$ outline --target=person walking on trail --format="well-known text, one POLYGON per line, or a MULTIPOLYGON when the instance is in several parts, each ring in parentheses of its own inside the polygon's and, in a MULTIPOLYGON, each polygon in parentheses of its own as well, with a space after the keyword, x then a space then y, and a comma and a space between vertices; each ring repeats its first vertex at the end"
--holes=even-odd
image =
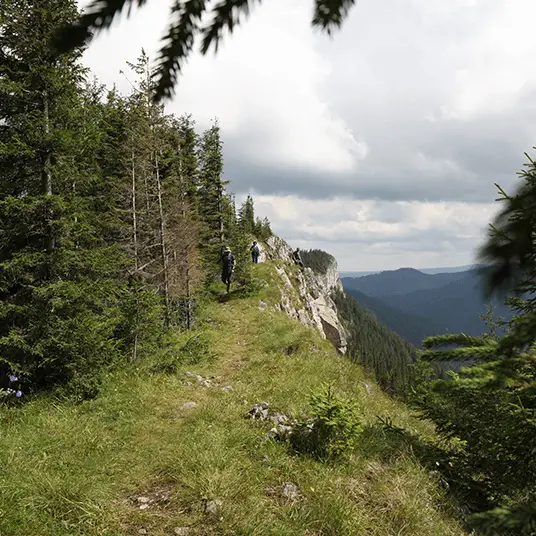
POLYGON ((302 268, 304 268, 304 266, 303 262, 301 258, 300 252, 300 248, 296 248, 296 249, 293 253, 292 257, 295 263, 296 264, 300 266, 302 268))
POLYGON ((257 243, 257 241, 254 241, 253 244, 250 249, 252 257, 252 262, 256 264, 258 261, 260 254, 260 249, 257 243))
POLYGON ((233 270, 235 261, 235 257, 232 253, 228 247, 225 247, 222 254, 222 282, 226 285, 227 289, 227 293, 229 293, 233 270))

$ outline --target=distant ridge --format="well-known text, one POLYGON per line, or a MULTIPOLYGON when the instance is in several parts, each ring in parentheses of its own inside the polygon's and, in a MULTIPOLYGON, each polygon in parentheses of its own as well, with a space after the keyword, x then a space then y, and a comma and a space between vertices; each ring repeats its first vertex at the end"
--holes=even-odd
MULTIPOLYGON (((479 264, 470 264, 467 265, 452 267, 418 268, 407 268, 408 269, 415 270, 425 274, 433 275, 441 273, 455 273, 468 271, 485 265, 479 264)), ((355 278, 387 272, 392 272, 398 270, 378 270, 374 271, 339 271, 340 278, 355 278)), ((407 269, 405 268, 399 268, 402 269, 407 269)))
MULTIPOLYGON (((365 307, 374 313, 377 319, 415 345, 425 336, 447 333, 458 333, 463 332, 469 335, 481 335, 487 328, 480 316, 486 309, 488 302, 484 293, 484 286, 480 270, 484 265, 471 265, 469 269, 461 269, 449 272, 427 273, 411 268, 402 268, 359 277, 341 277, 345 291, 365 307)), ((507 320, 513 316, 510 308, 502 303, 497 297, 491 301, 496 305, 496 314, 507 320)))

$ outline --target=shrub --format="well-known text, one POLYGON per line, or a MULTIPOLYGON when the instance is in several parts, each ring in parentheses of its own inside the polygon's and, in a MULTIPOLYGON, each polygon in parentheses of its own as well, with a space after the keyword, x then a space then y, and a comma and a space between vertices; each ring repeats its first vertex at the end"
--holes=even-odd
POLYGON ((333 391, 333 386, 329 384, 324 386, 320 392, 312 394, 310 398, 310 404, 312 411, 312 417, 299 421, 290 435, 289 439, 292 446, 297 452, 308 454, 320 459, 330 459, 338 457, 353 447, 363 429, 362 420, 355 401, 350 399, 337 396, 333 391))

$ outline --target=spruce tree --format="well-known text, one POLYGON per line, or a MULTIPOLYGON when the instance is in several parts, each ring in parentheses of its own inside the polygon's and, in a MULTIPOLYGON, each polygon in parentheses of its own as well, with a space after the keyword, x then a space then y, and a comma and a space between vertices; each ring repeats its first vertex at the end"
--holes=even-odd
POLYGON ((497 337, 497 320, 486 317, 491 331, 480 337, 470 337, 462 334, 427 338, 423 344, 426 350, 421 358, 432 362, 448 360, 466 361, 469 365, 447 380, 434 380, 427 394, 420 393, 418 404, 424 416, 433 420, 442 434, 463 440, 462 461, 459 473, 472 489, 479 489, 479 502, 471 506, 479 513, 470 518, 473 524, 489 534, 531 534, 536 521, 536 423, 533 416, 536 403, 536 309, 534 299, 536 287, 535 207, 530 194, 536 183, 536 165, 531 159, 522 174, 525 182, 512 197, 499 188, 500 199, 506 206, 490 229, 490 235, 480 257, 489 264, 483 269, 491 289, 511 290, 518 295, 507 299, 516 314, 508 324, 506 335, 497 337))
POLYGON ((225 234, 225 217, 229 203, 225 189, 229 181, 224 181, 222 177, 223 173, 223 156, 219 125, 216 119, 212 126, 204 132, 200 140, 199 153, 199 161, 200 165, 198 198, 199 208, 199 215, 201 223, 201 240, 200 245, 204 267, 210 277, 215 277, 219 271, 220 259, 222 248, 229 237, 225 234))
POLYGON ((75 19, 77 15, 75 3, 63 0, 19 0, 12 2, 3 1, 0 11, 0 31, 2 35, 0 91, 0 167, 3 177, 0 193, 0 338, 1 373, 16 372, 30 390, 60 384, 81 396, 94 394, 98 381, 96 371, 116 357, 113 333, 120 320, 117 304, 123 258, 114 245, 107 242, 106 214, 109 207, 102 195, 103 182, 92 154, 102 141, 95 123, 94 93, 82 86, 84 72, 78 63, 81 49, 58 57, 50 54, 52 37, 58 27, 75 19))
POLYGON ((240 228, 244 233, 249 234, 254 234, 255 230, 255 222, 254 205, 253 198, 249 194, 242 204, 239 211, 238 222, 240 228))

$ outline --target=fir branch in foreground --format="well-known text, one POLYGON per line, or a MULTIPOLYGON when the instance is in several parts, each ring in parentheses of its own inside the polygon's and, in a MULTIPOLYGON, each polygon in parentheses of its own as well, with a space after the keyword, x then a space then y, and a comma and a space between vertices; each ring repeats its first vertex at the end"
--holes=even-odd
POLYGON ((430 349, 434 347, 453 344, 466 347, 470 346, 474 347, 479 346, 488 346, 490 343, 490 339, 486 337, 469 336, 463 333, 461 334, 455 334, 441 335, 428 337, 422 341, 423 348, 430 349))
POLYGON ((331 35, 332 31, 339 28, 344 20, 347 16, 351 8, 355 4, 355 0, 316 0, 314 14, 312 22, 313 27, 317 27, 331 35))
POLYGON ((222 37, 223 30, 227 28, 231 34, 235 26, 240 23, 240 15, 243 14, 246 18, 249 14, 249 0, 222 0, 215 6, 211 12, 214 16, 212 23, 202 31, 203 37, 201 47, 201 53, 206 54, 212 45, 214 48, 214 52, 217 52, 219 43, 222 37))
POLYGON ((53 45, 56 53, 65 53, 76 49, 87 43, 93 36, 93 34, 109 28, 118 15, 127 7, 127 16, 129 16, 133 6, 141 7, 145 4, 147 0, 94 0, 90 5, 86 13, 82 14, 77 21, 61 28, 58 33, 53 45))
POLYGON ((159 101, 163 98, 171 98, 179 74, 193 47, 195 35, 199 27, 202 16, 206 9, 205 0, 188 0, 184 2, 177 0, 172 9, 172 21, 168 28, 168 32, 164 39, 165 44, 161 49, 159 55, 159 62, 154 75, 156 79, 155 99, 159 101))
POLYGON ((485 536, 490 536, 507 531, 513 531, 517 534, 523 534, 528 536, 536 530, 536 504, 528 504, 510 508, 496 508, 487 512, 475 514, 469 517, 469 523, 471 527, 480 529, 485 536))
MULTIPOLYGON (((163 39, 164 43, 160 51, 159 63, 156 73, 156 85, 155 100, 160 101, 173 95, 173 89, 185 63, 191 53, 196 35, 200 33, 202 38, 200 52, 205 55, 212 46, 216 52, 225 28, 230 32, 243 21, 239 16, 249 14, 251 0, 222 0, 211 10, 212 20, 204 30, 200 27, 201 18, 207 11, 205 0, 175 0, 170 16, 170 23, 163 39)), ((56 53, 68 52, 80 47, 89 42, 94 34, 110 27, 115 18, 128 6, 127 16, 130 15, 130 8, 136 4, 139 8, 149 0, 94 0, 87 13, 81 15, 77 21, 60 30, 55 41, 54 48, 56 53)), ((315 0, 312 26, 317 27, 331 35, 334 29, 339 28, 356 0, 315 0)))
POLYGON ((489 361, 497 359, 498 355, 498 344, 491 340, 487 346, 465 347, 448 350, 432 350, 421 353, 421 359, 428 361, 489 361))

